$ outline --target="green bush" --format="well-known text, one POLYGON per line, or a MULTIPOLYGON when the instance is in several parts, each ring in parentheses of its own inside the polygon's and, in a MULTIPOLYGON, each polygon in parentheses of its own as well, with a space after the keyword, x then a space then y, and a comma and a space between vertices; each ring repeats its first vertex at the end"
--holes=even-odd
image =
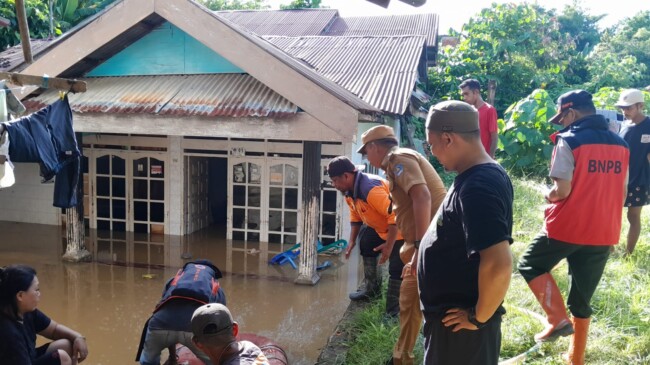
POLYGON ((505 111, 505 120, 501 119, 498 121, 499 129, 499 151, 497 156, 502 165, 512 173, 518 176, 546 176, 550 159, 554 147, 550 139, 550 135, 555 132, 558 128, 547 122, 556 112, 554 101, 545 90, 537 89, 532 94, 512 105, 505 111))

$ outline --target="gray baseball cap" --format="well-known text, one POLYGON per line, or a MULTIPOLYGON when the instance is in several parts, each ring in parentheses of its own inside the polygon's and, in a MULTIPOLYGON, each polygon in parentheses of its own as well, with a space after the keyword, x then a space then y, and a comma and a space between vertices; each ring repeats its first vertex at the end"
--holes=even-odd
POLYGON ((193 334, 200 339, 220 335, 232 334, 234 320, 228 308, 222 304, 216 303, 210 303, 197 308, 193 314, 191 321, 191 326, 193 334))

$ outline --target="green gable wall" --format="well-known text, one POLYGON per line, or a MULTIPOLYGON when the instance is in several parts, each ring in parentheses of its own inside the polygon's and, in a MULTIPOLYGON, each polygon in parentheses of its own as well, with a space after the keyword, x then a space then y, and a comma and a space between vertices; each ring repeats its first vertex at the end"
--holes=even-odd
POLYGON ((177 74, 233 73, 246 73, 169 22, 165 22, 153 31, 109 59, 88 73, 87 77, 114 76, 154 75, 177 74))

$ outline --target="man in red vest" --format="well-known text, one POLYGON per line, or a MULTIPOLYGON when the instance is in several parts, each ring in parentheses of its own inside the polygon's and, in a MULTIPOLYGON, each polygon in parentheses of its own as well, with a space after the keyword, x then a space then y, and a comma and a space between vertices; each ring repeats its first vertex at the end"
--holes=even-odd
POLYGON ((558 100, 558 112, 549 122, 564 126, 562 130, 551 137, 556 141, 549 174, 554 184, 544 196, 548 203, 545 211, 544 230, 534 240, 520 259, 518 268, 547 315, 548 326, 534 337, 537 342, 553 341, 561 336, 572 335, 569 350, 565 357, 569 364, 583 364, 592 309, 589 303, 602 275, 612 246, 618 243, 622 218, 622 208, 626 193, 629 158, 629 150, 626 142, 608 129, 607 120, 596 113, 591 94, 580 89, 564 93, 558 100), (569 320, 562 296, 550 272, 560 260, 567 258, 571 281, 567 303, 573 319, 569 320))

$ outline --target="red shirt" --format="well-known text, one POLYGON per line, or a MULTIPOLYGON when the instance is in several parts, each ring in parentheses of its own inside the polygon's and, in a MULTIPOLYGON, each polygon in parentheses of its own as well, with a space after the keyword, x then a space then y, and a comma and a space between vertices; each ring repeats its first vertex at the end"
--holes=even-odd
POLYGON ((491 146, 491 133, 497 133, 497 116, 496 109, 492 106, 485 102, 478 110, 479 118, 479 125, 481 140, 484 147, 487 153, 490 154, 491 146))

